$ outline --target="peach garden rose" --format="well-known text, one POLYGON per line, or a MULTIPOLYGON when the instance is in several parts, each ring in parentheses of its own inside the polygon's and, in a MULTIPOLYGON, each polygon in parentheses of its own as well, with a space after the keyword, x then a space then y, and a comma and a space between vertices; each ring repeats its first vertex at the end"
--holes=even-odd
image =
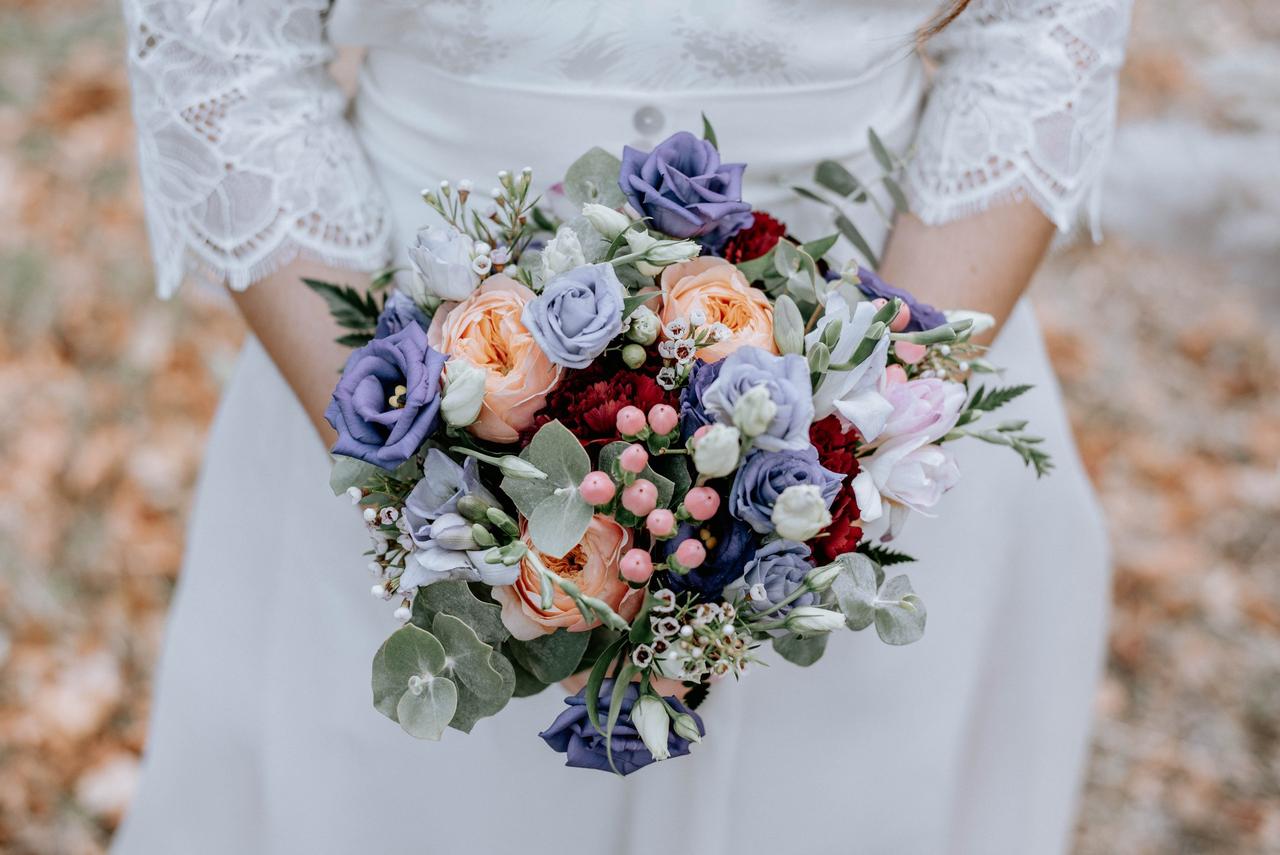
MULTIPOLYGON (((444 303, 432 319, 428 337, 432 347, 486 370, 484 401, 477 419, 469 428, 478 438, 501 443, 515 443, 519 438, 519 432, 532 424, 535 416, 545 406, 546 396, 558 383, 561 370, 550 361, 538 346, 521 319, 525 305, 534 298, 534 292, 507 276, 496 275, 487 279, 472 295, 461 303, 444 303)), ((449 368, 446 362, 445 377, 447 382, 449 368)))
POLYGON ((772 353, 777 353, 773 336, 773 308, 766 294, 752 286, 736 267, 723 259, 704 256, 667 267, 661 277, 663 301, 661 317, 664 325, 678 318, 688 319, 693 310, 700 310, 706 315, 706 324, 723 323, 734 333, 727 340, 699 349, 698 358, 706 362, 716 362, 742 346, 753 345, 772 353))
MULTIPOLYGON (((619 558, 632 545, 631 533, 606 516, 595 515, 580 543, 562 558, 552 558, 538 553, 544 565, 553 572, 577 585, 583 595, 600 599, 628 621, 633 619, 646 595, 643 589, 632 590, 619 574, 619 558)), ((492 593, 502 608, 502 622, 517 640, 528 641, 563 627, 572 632, 588 631, 598 625, 598 621, 586 622, 571 597, 556 589, 551 609, 541 608, 541 586, 538 572, 526 561, 522 562, 520 573, 513 585, 494 587, 492 593)), ((527 535, 522 539, 530 549, 534 548, 527 535)))

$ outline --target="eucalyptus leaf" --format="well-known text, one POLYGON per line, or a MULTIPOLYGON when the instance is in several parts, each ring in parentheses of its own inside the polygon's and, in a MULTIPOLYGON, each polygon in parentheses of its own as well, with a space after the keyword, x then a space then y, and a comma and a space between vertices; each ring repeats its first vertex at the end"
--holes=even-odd
MULTIPOLYGON (((534 696, 545 690, 551 684, 536 677, 515 659, 514 654, 510 657, 504 656, 505 660, 509 663, 513 670, 515 679, 515 685, 512 697, 519 698, 534 696)), ((510 653, 511 649, 509 641, 505 652, 510 653)))
POLYGON ((501 699, 503 704, 507 698, 501 698, 505 682, 502 675, 490 662, 495 649, 480 640, 474 630, 461 620, 453 616, 441 613, 434 618, 432 633, 440 642, 446 653, 446 663, 452 677, 485 699, 501 699))
POLYGON ((876 629, 882 641, 894 645, 903 645, 916 642, 923 636, 927 615, 924 603, 913 591, 908 577, 904 575, 891 578, 879 592, 875 616, 876 629))
POLYGON ((394 470, 388 470, 355 458, 339 455, 332 455, 334 463, 330 475, 329 483, 334 495, 342 495, 351 487, 364 487, 374 478, 385 477, 405 481, 415 480, 421 474, 415 459, 411 458, 394 470))
POLYGON ((830 160, 823 160, 817 164, 814 174, 815 183, 843 197, 851 196, 862 189, 862 184, 848 169, 838 162, 830 160))
POLYGON ((868 126, 867 131, 868 141, 873 154, 875 158, 883 170, 887 173, 893 172, 895 168, 892 158, 887 149, 873 128, 868 126))
POLYGON ((840 572, 833 581, 831 590, 835 596, 840 609, 844 613, 846 625, 852 630, 859 631, 868 627, 875 621, 878 583, 875 565, 871 560, 857 553, 850 553, 840 557, 840 572))
POLYGON ((590 525, 595 509, 583 499, 577 489, 566 489, 562 492, 552 495, 539 503, 528 517, 528 533, 534 547, 540 552, 552 558, 563 557, 579 543, 590 525))
POLYGON ((443 647, 433 634, 409 623, 392 634, 377 651, 373 660, 372 687, 375 708, 393 720, 397 720, 400 698, 409 692, 411 678, 427 681, 445 673, 446 657, 443 647))
POLYGON ((563 182, 566 196, 579 207, 587 203, 597 203, 612 208, 620 207, 627 201, 618 184, 622 163, 615 155, 598 147, 593 147, 572 164, 567 171, 563 182))
POLYGON ((829 635, 828 633, 803 637, 789 633, 774 638, 772 644, 773 648, 784 660, 803 667, 811 666, 821 658, 825 651, 829 635))
POLYGON ((882 181, 892 200, 896 210, 900 213, 907 213, 909 210, 909 204, 907 199, 899 184, 891 177, 887 175, 883 177, 882 181))
POLYGON ((548 477, 539 480, 504 477, 500 488, 514 503, 522 515, 530 518, 539 504, 552 496, 559 488, 571 487, 575 490, 590 470, 590 458, 572 433, 557 420, 547 423, 534 436, 527 447, 520 453, 520 457, 540 469, 548 477))
POLYGON ((516 662, 537 679, 547 683, 553 683, 568 677, 576 671, 590 639, 590 632, 570 632, 560 628, 556 632, 523 642, 512 640, 508 645, 516 662))
POLYGON ((836 218, 836 225, 839 230, 863 255, 872 269, 879 269, 879 260, 866 239, 851 221, 846 217, 841 215, 836 218))
POLYGON ((405 731, 416 738, 438 741, 454 716, 458 700, 457 686, 446 677, 435 677, 425 682, 418 693, 407 691, 400 698, 396 709, 398 722, 405 731))
POLYGON ((420 628, 429 629, 438 613, 457 617, 474 630, 479 639, 490 646, 496 647, 509 637, 509 633, 501 621, 501 609, 497 604, 478 599, 465 581, 439 581, 428 586, 419 588, 414 597, 411 621, 420 628))
MULTIPOLYGON (((462 681, 456 684, 458 695, 457 708, 449 726, 468 734, 479 720, 495 715, 503 709, 510 698, 515 696, 516 678, 513 663, 500 653, 495 651, 489 663, 502 677, 504 687, 502 693, 495 697, 485 698, 472 691, 462 681)), ((539 688, 544 688, 543 684, 538 684, 539 688)))

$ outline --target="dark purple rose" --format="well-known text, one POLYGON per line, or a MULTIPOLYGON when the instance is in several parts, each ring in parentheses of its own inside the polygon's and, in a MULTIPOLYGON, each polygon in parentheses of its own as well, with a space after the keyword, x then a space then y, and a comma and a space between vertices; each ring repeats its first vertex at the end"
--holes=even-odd
POLYGON ((864 295, 872 299, 879 298, 885 299, 900 298, 909 308, 912 316, 905 331, 922 331, 935 328, 946 323, 946 319, 942 312, 930 305, 919 302, 908 292, 888 284, 872 271, 859 266, 859 288, 864 295))
POLYGON ((420 325, 425 331, 429 326, 430 320, 422 310, 407 295, 395 290, 388 298, 378 318, 375 333, 375 338, 384 338, 413 323, 420 325))
POLYGON ((745 164, 722 164, 717 149, 710 143, 682 130, 657 145, 651 153, 624 146, 619 185, 633 207, 650 221, 656 230, 678 238, 696 238, 706 246, 718 249, 733 235, 753 222, 750 205, 741 200, 741 185, 745 164))
MULTIPOLYGON (((569 708, 558 716, 548 729, 539 734, 553 750, 567 754, 566 766, 612 771, 606 751, 605 736, 591 724, 587 712, 584 687, 577 695, 564 699, 569 708)), ((631 712, 639 696, 638 684, 628 685, 621 702, 621 711, 611 735, 613 764, 621 775, 626 775, 655 762, 651 753, 645 746, 631 718, 631 712)), ((607 718, 614 681, 606 679, 601 685, 597 709, 602 727, 607 718)), ((690 750, 690 741, 677 735, 673 728, 668 738, 668 749, 672 758, 687 755, 690 750)), ((700 734, 706 734, 699 716, 674 697, 670 696, 664 699, 678 713, 690 715, 695 720, 700 734)))
POLYGON ((771 518, 773 507, 779 495, 790 486, 813 485, 819 488, 829 509, 835 500, 845 476, 822 467, 815 447, 809 446, 800 450, 767 451, 759 450, 749 454, 737 472, 730 492, 728 505, 730 513, 747 523, 759 533, 767 534, 775 530, 771 518))
POLYGON ((690 521, 682 523, 675 537, 662 542, 662 550, 665 557, 673 553, 680 542, 689 537, 699 537, 708 548, 704 563, 686 574, 668 573, 664 581, 665 586, 678 594, 689 593, 698 601, 719 601, 725 588, 742 577, 745 566, 756 553, 758 538, 750 526, 729 514, 727 504, 723 502, 714 518, 700 524, 690 521))
POLYGON ((695 360, 686 384, 680 395, 680 417, 682 437, 686 439, 700 427, 711 424, 714 420, 708 415, 702 402, 702 394, 719 376, 723 360, 710 363, 695 360))
MULTIPOLYGON (((810 560, 811 551, 805 544, 784 540, 776 540, 767 544, 758 551, 752 561, 747 565, 743 583, 748 589, 759 584, 764 590, 765 598, 763 602, 750 601, 756 611, 766 611, 785 600, 805 583, 805 579, 814 566, 810 560)), ((811 591, 772 612, 778 619, 785 617, 795 607, 816 605, 819 597, 811 591)))
POLYGON ((339 435, 333 453, 360 459, 392 471, 411 457, 435 429, 438 421, 441 373, 446 357, 428 346, 426 330, 414 322, 384 338, 376 338, 350 355, 324 417, 339 435))

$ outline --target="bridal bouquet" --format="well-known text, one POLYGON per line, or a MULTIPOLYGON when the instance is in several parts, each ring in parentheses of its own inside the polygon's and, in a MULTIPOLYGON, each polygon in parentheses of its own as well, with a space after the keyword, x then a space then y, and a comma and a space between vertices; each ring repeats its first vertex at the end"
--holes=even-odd
MULTIPOLYGON (((338 434, 332 485, 360 506, 368 531, 374 596, 395 602, 401 623, 373 658, 373 705, 413 736, 438 740, 448 726, 467 732, 510 701, 576 675, 582 688, 540 736, 572 766, 628 772, 686 752, 705 735, 697 707, 711 684, 749 672, 764 645, 800 666, 818 660, 832 631, 874 627, 884 643, 905 645, 922 637, 927 610, 906 576, 887 576, 882 567, 910 559, 887 546, 911 511, 928 512, 960 477, 949 445, 965 436, 1009 446, 1043 475, 1050 463, 1020 421, 980 428, 977 421, 1027 389, 980 387, 972 378, 993 370, 969 337, 990 319, 975 313, 937 311, 853 263, 837 271, 823 259, 842 234, 872 260, 870 249, 845 216, 835 218, 839 234, 804 242, 740 197, 745 164, 722 162, 709 124, 703 137, 678 132, 649 152, 591 150, 542 199, 533 197, 530 170, 498 173, 499 187, 481 196, 466 181, 423 192, 442 222, 421 231, 408 253, 414 269, 383 297, 396 272, 381 275, 371 293, 309 280, 329 303, 352 352, 325 415, 338 434)), ((866 201, 866 185, 835 163, 823 163, 810 198, 866 201)), ((887 169, 895 162, 872 135, 873 148, 887 169)), ((888 172, 880 179, 895 200, 902 197, 888 172)))

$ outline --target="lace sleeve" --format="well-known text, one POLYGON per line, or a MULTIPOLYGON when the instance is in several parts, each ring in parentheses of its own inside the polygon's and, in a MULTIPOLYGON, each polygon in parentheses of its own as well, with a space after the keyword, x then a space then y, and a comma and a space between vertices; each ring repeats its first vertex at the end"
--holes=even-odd
POLYGON ((124 0, 143 192, 160 296, 171 296, 188 272, 241 290, 300 255, 352 269, 373 270, 386 263, 392 227, 371 172, 343 115, 345 98, 325 68, 333 53, 323 33, 328 0, 124 0))
POLYGON ((1122 63, 1131 0, 977 0, 927 45, 939 64, 918 134, 916 152, 908 167, 907 182, 914 213, 933 225, 982 210, 997 202, 1028 197, 1063 231, 1069 231, 1087 206, 1091 229, 1097 239, 1100 201, 1099 179, 1114 128, 1117 72, 1122 63))

